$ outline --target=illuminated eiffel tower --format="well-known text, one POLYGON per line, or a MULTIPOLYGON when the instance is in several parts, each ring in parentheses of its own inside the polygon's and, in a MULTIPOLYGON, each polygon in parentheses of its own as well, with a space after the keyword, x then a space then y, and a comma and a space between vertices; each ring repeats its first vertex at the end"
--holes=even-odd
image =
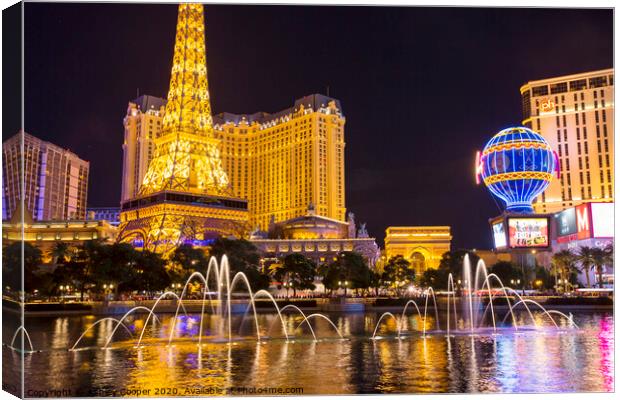
POLYGON ((246 200, 235 198, 230 195, 228 177, 222 166, 218 148, 219 142, 214 137, 207 76, 204 15, 203 4, 179 4, 172 70, 161 135, 154 140, 156 149, 136 198, 124 202, 121 206, 121 223, 118 239, 160 253, 167 254, 182 243, 205 244, 207 240, 218 235, 241 234, 247 227, 248 213, 246 200))

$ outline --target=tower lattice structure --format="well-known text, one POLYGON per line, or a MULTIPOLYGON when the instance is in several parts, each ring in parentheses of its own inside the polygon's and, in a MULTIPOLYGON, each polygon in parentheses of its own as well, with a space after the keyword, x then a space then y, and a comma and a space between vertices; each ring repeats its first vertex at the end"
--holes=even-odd
POLYGON ((142 240, 144 248, 166 254, 183 242, 201 243, 213 236, 224 234, 241 234, 247 227, 247 201, 230 196, 228 177, 222 166, 219 151, 219 141, 214 137, 208 83, 206 61, 204 10, 202 4, 180 4, 179 8, 171 76, 161 135, 154 140, 155 152, 144 178, 137 197, 122 204, 119 240, 139 244, 142 240))

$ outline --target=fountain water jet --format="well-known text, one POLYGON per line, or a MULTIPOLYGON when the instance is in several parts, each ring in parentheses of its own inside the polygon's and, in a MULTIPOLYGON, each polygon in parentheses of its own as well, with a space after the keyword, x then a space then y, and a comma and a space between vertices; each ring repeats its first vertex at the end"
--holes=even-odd
POLYGON ((68 350, 71 351, 75 351, 75 348, 80 341, 85 335, 88 331, 98 324, 105 321, 113 321, 117 323, 117 327, 119 323, 123 326, 130 336, 133 335, 131 331, 124 323, 119 320, 115 318, 110 317, 106 317, 96 321, 85 330, 76 341, 73 346, 68 350))
MULTIPOLYGON (((27 340, 30 347, 30 352, 34 352, 34 349, 31 340, 30 336, 27 331, 23 325, 20 325, 16 330, 14 334, 11 342, 9 346, 11 349, 21 351, 25 351, 22 349, 18 349, 14 347, 14 344, 18 334, 21 331, 23 335, 27 340)), ((23 344, 23 339, 22 342, 23 344)))

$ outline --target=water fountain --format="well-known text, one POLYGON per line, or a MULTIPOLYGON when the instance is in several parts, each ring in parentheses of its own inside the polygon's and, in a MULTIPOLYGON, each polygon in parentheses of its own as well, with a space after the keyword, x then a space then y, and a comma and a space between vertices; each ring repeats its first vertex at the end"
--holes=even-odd
MULTIPOLYGON (((490 308, 492 320, 491 326, 493 333, 497 333, 498 329, 496 321, 496 311, 493 305, 493 299, 496 295, 493 290, 500 290, 508 305, 508 310, 500 323, 505 324, 508 316, 512 316, 512 329, 517 330, 524 327, 519 325, 513 311, 522 304, 533 323, 535 329, 540 328, 528 304, 536 307, 546 316, 556 329, 561 328, 553 317, 555 315, 566 320, 571 328, 579 328, 570 316, 556 310, 548 310, 541 304, 531 299, 523 298, 515 289, 505 286, 497 275, 488 273, 483 260, 479 260, 476 267, 474 278, 472 281, 472 271, 468 254, 464 257, 462 276, 466 293, 462 299, 462 306, 461 319, 469 318, 465 325, 469 325, 469 333, 473 335, 490 327, 481 326, 490 308), (486 297, 488 304, 481 313, 480 306, 486 297), (512 305, 510 293, 519 299, 512 305), (491 283, 493 279, 499 286, 494 288, 491 283)), ((433 296, 437 331, 440 332, 436 300, 433 288, 431 287, 426 291, 423 317, 415 301, 411 300, 406 303, 400 319, 390 312, 383 313, 377 322, 371 338, 378 339, 383 337, 377 335, 381 322, 388 317, 393 319, 396 324, 396 338, 402 339, 402 329, 407 307, 411 304, 415 305, 423 326, 422 335, 426 337, 426 328, 429 293, 433 296)), ((457 312, 455 287, 452 274, 449 274, 447 285, 447 303, 446 334, 463 332, 456 329, 458 319, 457 312), (450 302, 452 298, 455 327, 451 331, 450 322, 450 302)))
MULTIPOLYGON (((210 259, 206 273, 194 272, 187 279, 180 295, 169 291, 160 295, 151 307, 137 306, 130 309, 121 318, 103 317, 87 327, 68 350, 75 351, 91 348, 82 344, 84 336, 96 326, 105 322, 112 323, 111 333, 105 337, 102 349, 109 349, 119 328, 123 328, 130 338, 133 334, 125 320, 138 313, 147 313, 146 319, 134 344, 135 349, 144 347, 144 337, 150 321, 154 327, 161 322, 156 312, 162 300, 171 298, 177 303, 167 338, 166 346, 174 346, 174 341, 180 339, 176 333, 176 327, 182 310, 186 318, 190 318, 184 303, 191 282, 198 281, 201 288, 201 297, 198 334, 191 337, 200 349, 205 339, 204 320, 209 305, 211 315, 216 321, 215 335, 208 340, 215 342, 233 343, 235 339, 232 326, 232 295, 239 284, 244 284, 247 304, 237 335, 241 336, 243 324, 250 309, 254 320, 256 339, 259 344, 271 337, 262 336, 256 306, 256 299, 265 298, 273 305, 277 317, 267 328, 268 334, 279 320, 284 341, 294 339, 292 333, 306 326, 314 342, 320 341, 310 321, 316 319, 326 321, 334 330, 340 339, 346 339, 334 322, 320 312, 307 315, 297 306, 290 304, 280 307, 274 297, 266 290, 253 291, 246 275, 240 272, 231 277, 230 268, 227 257, 223 256, 219 263, 214 256, 210 259), (303 319, 289 333, 283 317, 284 312, 296 312, 303 319)), ((488 272, 481 259, 473 272, 468 255, 464 258, 462 276, 465 292, 460 296, 461 312, 459 316, 457 305, 457 290, 452 273, 448 275, 447 290, 447 317, 442 331, 435 292, 431 286, 425 291, 423 308, 414 300, 408 300, 400 313, 385 312, 378 318, 371 336, 373 340, 384 338, 378 335, 382 323, 391 318, 395 323, 395 338, 401 340, 415 333, 405 325, 408 310, 414 308, 422 327, 422 337, 432 334, 468 334, 473 335, 491 330, 493 334, 512 329, 516 331, 528 327, 517 321, 514 311, 520 307, 524 308, 535 329, 540 327, 531 308, 542 313, 555 329, 561 329, 555 318, 566 319, 570 328, 578 328, 572 317, 556 310, 548 310, 536 301, 522 297, 515 289, 505 286, 497 275, 488 272), (497 311, 492 300, 497 297, 505 298, 508 309, 502 318, 496 319, 497 311), (434 308, 435 331, 426 331, 430 306, 434 308), (491 324, 485 324, 488 311, 491 315, 491 324), (506 324, 510 315, 512 324, 506 324), (459 329, 459 319, 462 323, 463 329, 459 329), (486 300, 486 307, 481 307, 486 300)), ((14 344, 20 331, 26 339, 31 352, 35 351, 27 331, 21 326, 16 330, 9 347, 16 350, 14 344)))

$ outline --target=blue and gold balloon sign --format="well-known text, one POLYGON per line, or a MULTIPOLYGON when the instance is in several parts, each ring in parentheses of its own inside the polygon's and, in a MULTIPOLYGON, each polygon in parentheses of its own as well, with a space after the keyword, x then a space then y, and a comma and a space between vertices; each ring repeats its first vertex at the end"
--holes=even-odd
POLYGON ((485 146, 482 153, 478 152, 476 163, 476 178, 478 183, 482 180, 492 194, 503 200, 506 206, 506 211, 518 213, 533 213, 532 201, 547 188, 555 173, 559 172, 557 155, 546 140, 539 134, 525 127, 512 127, 503 130, 496 134, 485 146))

